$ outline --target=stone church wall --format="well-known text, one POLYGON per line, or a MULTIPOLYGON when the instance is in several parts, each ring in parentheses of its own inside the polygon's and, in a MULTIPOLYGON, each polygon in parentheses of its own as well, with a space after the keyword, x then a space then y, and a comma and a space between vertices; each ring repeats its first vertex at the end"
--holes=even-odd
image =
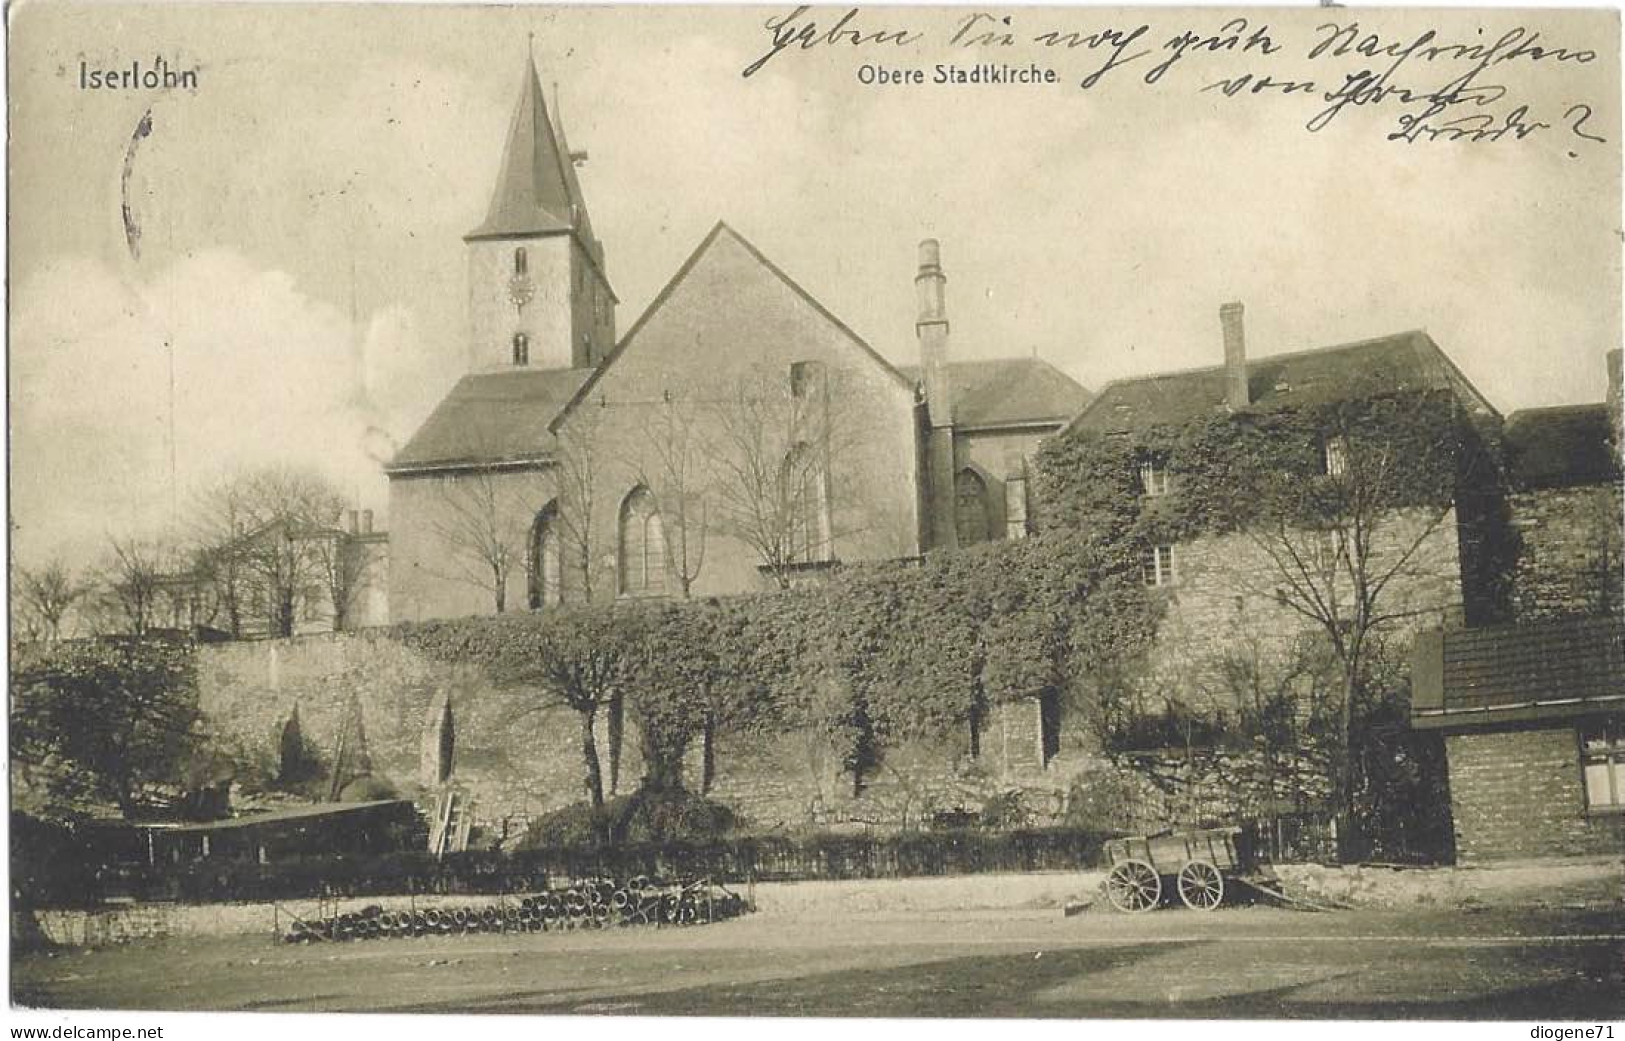
POLYGON ((557 495, 553 474, 539 471, 516 471, 488 474, 433 475, 398 477, 390 482, 391 521, 388 588, 391 622, 493 614, 494 592, 484 584, 488 580, 471 536, 464 532, 468 511, 478 519, 488 515, 508 531, 510 544, 521 550, 508 575, 506 601, 509 610, 527 607, 527 573, 523 550, 536 513, 557 495))

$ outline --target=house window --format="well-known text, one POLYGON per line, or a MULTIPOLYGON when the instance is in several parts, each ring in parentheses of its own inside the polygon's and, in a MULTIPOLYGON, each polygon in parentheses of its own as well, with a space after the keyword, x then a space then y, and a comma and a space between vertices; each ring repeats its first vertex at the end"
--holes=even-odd
POLYGON ((1169 545, 1159 545, 1146 548, 1142 554, 1142 577, 1145 585, 1154 587, 1170 585, 1174 578, 1173 547, 1169 545))
POLYGON ((780 479, 784 492, 783 515, 787 522, 785 559, 798 563, 815 563, 829 560, 832 550, 830 533, 829 500, 825 468, 816 450, 807 442, 798 442, 786 456, 780 479))
POLYGON ((1149 496, 1158 496, 1167 495, 1169 488, 1169 477, 1166 457, 1158 455, 1142 458, 1139 471, 1142 494, 1149 496))
POLYGON ((665 591, 666 546, 660 517, 653 497, 646 487, 639 486, 630 493, 623 503, 620 514, 618 553, 620 592, 624 595, 648 595, 665 591))
POLYGON ((1625 726, 1618 722, 1606 722, 1583 727, 1580 731, 1581 759, 1587 811, 1592 812, 1625 812, 1625 726))
POLYGON ((515 276, 525 276, 528 272, 528 259, 527 250, 523 247, 519 247, 515 249, 513 256, 513 272, 515 276))
POLYGON ((521 332, 514 334, 512 342, 512 363, 517 366, 528 365, 528 335, 521 332))
POLYGON ((1321 445, 1322 472, 1327 475, 1336 477, 1346 475, 1348 463, 1348 441, 1346 437, 1338 435, 1324 438, 1321 445))
POLYGON ((959 471, 955 479, 955 513, 956 531, 959 544, 968 545, 986 541, 989 537, 985 481, 974 471, 968 468, 959 471))
POLYGON ((562 601, 562 586, 561 547, 557 514, 557 502, 550 504, 537 514, 532 528, 528 555, 529 569, 529 606, 534 609, 555 605, 562 601))
POLYGON ((1336 569, 1340 558, 1338 533, 1332 530, 1319 530, 1312 533, 1309 549, 1309 554, 1312 567, 1318 572, 1329 573, 1336 569))

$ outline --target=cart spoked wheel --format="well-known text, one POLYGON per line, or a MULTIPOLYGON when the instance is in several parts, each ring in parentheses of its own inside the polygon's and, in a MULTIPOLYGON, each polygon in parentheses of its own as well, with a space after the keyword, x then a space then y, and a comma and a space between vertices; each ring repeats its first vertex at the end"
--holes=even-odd
POLYGON ((1213 863, 1203 860, 1191 860, 1182 867, 1177 878, 1177 888, 1183 902, 1193 910, 1212 911, 1219 907, 1223 899, 1225 886, 1223 875, 1213 863))
POLYGON ((1161 878, 1152 866, 1144 861, 1129 859, 1120 862, 1113 867, 1107 876, 1106 885, 1108 899, 1118 910, 1131 913, 1148 911, 1156 907, 1161 897, 1161 878))

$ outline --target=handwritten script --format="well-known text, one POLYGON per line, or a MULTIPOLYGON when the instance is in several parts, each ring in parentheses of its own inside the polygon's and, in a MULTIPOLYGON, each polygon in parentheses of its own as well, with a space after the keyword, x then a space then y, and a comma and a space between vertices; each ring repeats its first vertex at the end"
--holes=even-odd
POLYGON ((1211 26, 1155 27, 1147 20, 1069 29, 1040 23, 1056 12, 1023 8, 1009 14, 969 9, 932 20, 910 9, 815 8, 799 6, 770 15, 761 26, 763 48, 741 72, 744 78, 816 51, 852 53, 863 85, 1046 84, 1089 92, 1157 88, 1225 99, 1225 103, 1290 106, 1310 133, 1323 133, 1351 110, 1367 109, 1380 114, 1381 133, 1395 143, 1559 141, 1573 158, 1576 148, 1606 144, 1591 101, 1577 95, 1553 104, 1550 89, 1519 97, 1534 84, 1599 61, 1599 53, 1577 41, 1551 41, 1538 29, 1518 24, 1491 32, 1463 18, 1452 22, 1466 32, 1436 29, 1394 34, 1331 10, 1319 24, 1277 28, 1256 19, 1213 12, 1211 26), (1038 65, 1010 65, 1010 61, 1060 63, 1066 68, 1058 77, 1038 65), (946 60, 928 74, 919 63, 946 60), (964 61, 982 63, 965 72, 964 61))

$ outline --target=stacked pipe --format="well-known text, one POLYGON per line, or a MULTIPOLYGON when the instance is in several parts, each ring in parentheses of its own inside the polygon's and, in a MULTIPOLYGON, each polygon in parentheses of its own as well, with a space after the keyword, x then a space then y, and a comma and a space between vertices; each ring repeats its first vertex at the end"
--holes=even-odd
POLYGON ((714 922, 742 914, 746 908, 743 898, 708 880, 660 883, 641 875, 622 883, 600 878, 482 906, 434 907, 390 911, 375 905, 353 912, 312 919, 295 918, 284 938, 289 943, 303 943, 478 933, 509 933, 640 925, 681 926, 714 922))

